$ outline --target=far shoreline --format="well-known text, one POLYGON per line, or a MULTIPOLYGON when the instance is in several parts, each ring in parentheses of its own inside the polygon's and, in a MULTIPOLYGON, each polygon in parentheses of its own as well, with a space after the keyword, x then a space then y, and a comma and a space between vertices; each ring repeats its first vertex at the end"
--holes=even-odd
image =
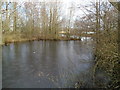
POLYGON ((1 47, 1 45, 4 46, 5 45, 6 46, 12 43, 18 43, 23 42, 27 42, 30 41, 28 42, 35 41, 81 41, 81 39, 76 39, 72 38, 66 39, 67 38, 61 39, 41 39, 33 38, 31 39, 24 39, 16 40, 6 41, 0 44, 1 47))

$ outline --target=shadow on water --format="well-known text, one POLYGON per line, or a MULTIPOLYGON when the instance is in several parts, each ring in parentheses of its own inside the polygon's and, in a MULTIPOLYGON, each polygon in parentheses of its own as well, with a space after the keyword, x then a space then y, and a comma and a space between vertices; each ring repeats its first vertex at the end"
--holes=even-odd
POLYGON ((92 75, 93 59, 93 46, 90 41, 90 43, 84 44, 83 42, 79 41, 35 41, 31 42, 25 42, 21 43, 11 44, 8 46, 3 46, 3 58, 2 56, 3 64, 3 88, 46 88, 65 87, 74 87, 74 84, 79 81, 81 85, 81 87, 93 87, 92 75))

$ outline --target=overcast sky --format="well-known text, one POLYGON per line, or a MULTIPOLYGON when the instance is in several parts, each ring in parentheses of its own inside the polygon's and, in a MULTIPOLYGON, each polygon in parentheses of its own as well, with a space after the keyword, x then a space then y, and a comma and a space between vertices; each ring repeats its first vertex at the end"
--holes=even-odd
MULTIPOLYGON (((43 1, 48 2, 52 2, 59 1, 63 3, 62 9, 63 13, 61 13, 67 17, 70 17, 68 16, 69 14, 71 5, 71 3, 74 8, 74 15, 73 19, 75 19, 77 15, 80 15, 81 16, 85 13, 83 11, 85 10, 81 10, 82 8, 79 9, 74 7, 77 7, 79 5, 80 6, 84 5, 82 6, 89 4, 91 3, 89 2, 94 2, 98 0, 2 0, 2 1, 6 2, 4 1, 11 2, 18 2, 19 4, 23 2, 45 2, 43 1)), ((102 1, 107 1, 105 0, 99 0, 102 1)))
MULTIPOLYGON (((60 15, 68 19, 69 19, 70 15, 69 17, 70 13, 69 15, 70 11, 70 7, 72 6, 73 8, 73 12, 74 10, 72 18, 73 23, 77 16, 78 17, 82 17, 85 13, 84 14, 85 11, 86 10, 81 7, 91 3, 91 2, 95 2, 98 0, 3 0, 5 3, 5 1, 10 2, 18 2, 20 4, 24 2, 45 2, 43 1, 48 2, 54 2, 58 1, 63 3, 63 6, 61 6, 62 10, 62 15, 60 15), (79 6, 80 6, 80 8, 76 8, 79 6)), ((102 1, 108 1, 106 0, 99 0, 102 1)))

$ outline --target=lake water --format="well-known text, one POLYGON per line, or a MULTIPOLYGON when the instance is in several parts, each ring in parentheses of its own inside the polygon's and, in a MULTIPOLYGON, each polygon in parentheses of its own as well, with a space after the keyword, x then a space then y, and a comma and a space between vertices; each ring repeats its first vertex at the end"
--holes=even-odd
POLYGON ((2 82, 3 88, 43 88, 70 87, 74 87, 76 82, 80 82, 81 87, 92 87, 93 84, 92 79, 92 75, 93 57, 93 45, 90 43, 85 43, 81 41, 33 41, 29 42, 25 42, 17 43, 13 44, 13 43, 7 46, 3 46, 2 50, 3 58, 2 56, 3 73, 2 82))

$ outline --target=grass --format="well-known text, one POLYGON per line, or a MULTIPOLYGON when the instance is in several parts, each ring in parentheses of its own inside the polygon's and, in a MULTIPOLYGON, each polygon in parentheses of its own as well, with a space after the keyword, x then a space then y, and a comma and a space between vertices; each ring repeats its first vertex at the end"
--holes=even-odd
POLYGON ((30 33, 25 34, 27 33, 21 33, 17 31, 15 32, 7 32, 2 35, 2 45, 11 43, 22 42, 28 41, 41 40, 50 40, 54 41, 58 40, 62 40, 66 41, 71 40, 81 40, 79 39, 73 38, 59 37, 56 39, 48 37, 42 36, 41 36, 38 34, 34 35, 35 33, 32 34, 30 33))

